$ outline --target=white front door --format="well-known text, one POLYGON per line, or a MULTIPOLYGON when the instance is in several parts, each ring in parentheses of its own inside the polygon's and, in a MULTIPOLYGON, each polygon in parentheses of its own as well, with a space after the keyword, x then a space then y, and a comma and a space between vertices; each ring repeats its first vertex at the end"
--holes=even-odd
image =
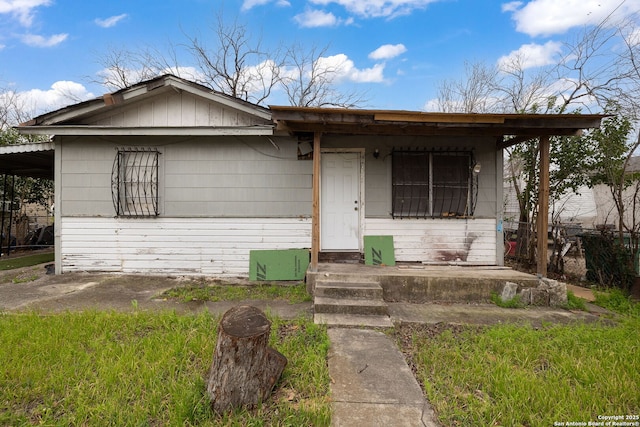
POLYGON ((347 152, 343 153, 322 153, 321 160, 321 250, 329 251, 336 250, 358 250, 360 238, 360 164, 359 153, 347 152))

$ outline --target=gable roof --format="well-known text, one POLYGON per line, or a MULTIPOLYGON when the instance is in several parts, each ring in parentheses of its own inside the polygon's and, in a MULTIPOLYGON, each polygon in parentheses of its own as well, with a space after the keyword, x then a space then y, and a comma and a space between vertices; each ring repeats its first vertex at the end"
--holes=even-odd
POLYGON ((206 87, 172 75, 164 75, 103 96, 95 99, 68 106, 52 112, 41 115, 17 127, 18 131, 25 134, 88 135, 211 135, 230 134, 257 135, 272 134, 271 114, 268 109, 212 90, 206 87))

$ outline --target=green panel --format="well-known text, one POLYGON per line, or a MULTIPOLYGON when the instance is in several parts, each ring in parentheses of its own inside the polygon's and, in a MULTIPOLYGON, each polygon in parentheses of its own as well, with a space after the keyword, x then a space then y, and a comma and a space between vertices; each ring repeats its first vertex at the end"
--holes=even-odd
POLYGON ((305 276, 309 263, 309 249, 291 249, 289 250, 254 250, 250 251, 250 265, 249 274, 250 280, 303 280, 305 276))
POLYGON ((395 265, 395 257, 393 240, 393 236, 364 236, 365 258, 365 265, 386 265, 391 266, 395 265))

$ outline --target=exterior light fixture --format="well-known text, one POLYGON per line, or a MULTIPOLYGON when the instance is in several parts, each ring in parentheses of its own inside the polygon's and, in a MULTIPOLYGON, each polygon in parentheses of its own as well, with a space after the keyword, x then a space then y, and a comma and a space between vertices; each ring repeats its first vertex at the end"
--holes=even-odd
POLYGON ((473 173, 477 175, 478 174, 480 173, 481 169, 481 164, 479 163, 475 163, 475 165, 473 167, 473 173))

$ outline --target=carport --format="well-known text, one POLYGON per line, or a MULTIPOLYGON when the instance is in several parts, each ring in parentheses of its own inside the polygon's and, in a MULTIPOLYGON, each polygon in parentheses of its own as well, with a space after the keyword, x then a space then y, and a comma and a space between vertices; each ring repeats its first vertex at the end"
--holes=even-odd
POLYGON ((2 235, 0 242, 0 253, 10 254, 13 217, 12 201, 15 197, 15 187, 16 177, 25 177, 54 179, 54 143, 50 142, 12 145, 0 147, 0 173, 2 177, 0 183, 2 190, 2 199, 0 207, 0 231, 2 235), (4 232, 7 226, 6 233, 6 240, 4 232))

